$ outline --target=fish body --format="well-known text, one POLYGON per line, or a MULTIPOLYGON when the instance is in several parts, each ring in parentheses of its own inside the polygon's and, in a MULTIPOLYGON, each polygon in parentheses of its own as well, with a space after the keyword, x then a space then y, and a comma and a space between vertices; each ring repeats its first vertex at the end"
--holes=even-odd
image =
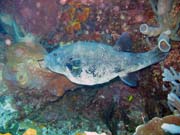
MULTIPOLYGON (((77 84, 86 85, 93 85, 105 83, 110 81, 118 76, 122 78, 126 77, 128 74, 139 70, 149 66, 162 60, 166 57, 167 53, 163 53, 157 48, 147 52, 143 53, 138 53, 126 52, 116 49, 111 46, 102 43, 92 42, 86 42, 78 41, 80 42, 73 43, 69 45, 60 47, 52 52, 45 56, 44 62, 46 67, 52 71, 58 73, 65 75, 68 79, 77 84)), ((133 77, 129 78, 133 80, 133 77)))

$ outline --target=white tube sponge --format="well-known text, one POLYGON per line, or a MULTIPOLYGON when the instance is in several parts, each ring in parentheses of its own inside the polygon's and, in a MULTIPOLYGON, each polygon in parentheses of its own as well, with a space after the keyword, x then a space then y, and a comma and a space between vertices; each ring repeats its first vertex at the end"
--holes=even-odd
POLYGON ((159 49, 163 52, 169 52, 171 48, 171 44, 169 42, 169 36, 167 34, 163 33, 161 33, 158 39, 158 45, 159 49))
POLYGON ((162 31, 161 27, 153 27, 149 26, 146 24, 141 24, 140 27, 140 31, 141 33, 146 35, 150 37, 154 36, 158 36, 162 31))
POLYGON ((173 124, 163 123, 161 126, 162 129, 166 132, 168 132, 172 134, 180 134, 180 126, 173 124))

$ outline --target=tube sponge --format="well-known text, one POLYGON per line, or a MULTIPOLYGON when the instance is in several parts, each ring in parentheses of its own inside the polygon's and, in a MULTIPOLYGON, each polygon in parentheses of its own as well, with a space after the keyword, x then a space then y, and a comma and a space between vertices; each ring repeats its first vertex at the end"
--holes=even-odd
POLYGON ((158 0, 157 7, 157 14, 161 16, 166 14, 170 11, 172 4, 172 0, 158 0))
POLYGON ((163 52, 169 52, 171 48, 171 46, 169 42, 169 38, 167 34, 163 33, 161 33, 158 39, 158 45, 159 49, 163 52))
POLYGON ((158 36, 162 31, 161 27, 155 27, 149 26, 146 24, 141 24, 140 27, 140 31, 141 33, 146 35, 150 37, 154 36, 158 36))

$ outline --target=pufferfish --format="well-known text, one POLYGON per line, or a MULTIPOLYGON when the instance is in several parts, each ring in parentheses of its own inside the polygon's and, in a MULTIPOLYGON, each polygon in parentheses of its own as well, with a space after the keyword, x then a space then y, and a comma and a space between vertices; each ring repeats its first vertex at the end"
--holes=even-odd
POLYGON ((45 56, 44 61, 45 67, 52 71, 63 75, 73 82, 77 84, 84 85, 93 85, 102 84, 108 82, 113 79, 119 76, 121 80, 127 84, 132 87, 137 86, 137 80, 132 74, 135 72, 147 67, 160 61, 164 59, 169 54, 159 50, 159 48, 155 48, 149 51, 141 53, 135 53, 131 52, 132 45, 132 41, 130 37, 126 31, 120 37, 114 46, 114 47, 106 44, 94 42, 86 42, 80 41, 73 43, 69 45, 65 45, 61 46, 45 56))

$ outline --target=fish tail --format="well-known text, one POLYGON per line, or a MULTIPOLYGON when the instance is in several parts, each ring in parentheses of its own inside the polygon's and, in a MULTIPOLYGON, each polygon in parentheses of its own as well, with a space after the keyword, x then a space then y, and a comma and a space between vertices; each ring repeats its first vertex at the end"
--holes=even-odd
POLYGON ((169 52, 163 52, 157 47, 152 50, 146 53, 145 54, 145 59, 147 62, 147 64, 148 62, 150 66, 151 65, 159 62, 163 60, 167 57, 168 53, 169 52))

